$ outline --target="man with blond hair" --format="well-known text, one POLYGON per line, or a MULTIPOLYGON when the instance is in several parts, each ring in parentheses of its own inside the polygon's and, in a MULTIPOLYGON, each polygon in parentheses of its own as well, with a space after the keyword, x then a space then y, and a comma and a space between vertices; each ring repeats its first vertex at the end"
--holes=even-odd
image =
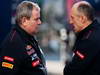
POLYGON ((47 71, 46 70, 44 56, 42 51, 39 46, 37 41, 36 40, 35 35, 38 31, 40 23, 41 25, 40 14, 40 10, 39 6, 35 3, 30 1, 25 1, 21 2, 18 6, 16 10, 16 24, 14 28, 13 27, 10 33, 9 33, 7 37, 2 44, 0 48, 0 75, 47 75, 47 71))

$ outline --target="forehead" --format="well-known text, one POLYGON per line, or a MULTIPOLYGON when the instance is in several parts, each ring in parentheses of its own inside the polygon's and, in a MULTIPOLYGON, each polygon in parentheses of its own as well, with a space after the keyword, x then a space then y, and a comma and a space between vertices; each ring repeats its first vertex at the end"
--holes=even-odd
POLYGON ((77 15, 77 13, 78 13, 76 8, 72 8, 71 11, 71 15, 77 15))
POLYGON ((40 17, 40 10, 36 9, 33 9, 32 12, 32 16, 35 18, 40 17))

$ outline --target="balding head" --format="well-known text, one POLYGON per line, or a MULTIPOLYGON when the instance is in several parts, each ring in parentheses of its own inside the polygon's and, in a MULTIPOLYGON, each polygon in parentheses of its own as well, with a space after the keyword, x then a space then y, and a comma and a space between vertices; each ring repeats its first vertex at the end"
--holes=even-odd
POLYGON ((73 24, 73 29, 74 27, 75 32, 79 32, 84 29, 89 25, 91 24, 94 19, 94 11, 91 5, 92 4, 87 3, 89 2, 84 1, 80 1, 76 3, 72 6, 72 9, 70 17, 70 23, 73 24))
POLYGON ((85 5, 83 4, 90 6, 91 6, 90 3, 89 3, 86 1, 80 1, 76 3, 72 6, 74 7, 78 7, 80 5, 85 5))
POLYGON ((88 20, 94 20, 94 10, 90 3, 89 3, 86 1, 80 1, 76 3, 75 3, 72 8, 72 10, 73 10, 78 13, 76 14, 80 16, 81 15, 82 15, 86 16, 88 20))

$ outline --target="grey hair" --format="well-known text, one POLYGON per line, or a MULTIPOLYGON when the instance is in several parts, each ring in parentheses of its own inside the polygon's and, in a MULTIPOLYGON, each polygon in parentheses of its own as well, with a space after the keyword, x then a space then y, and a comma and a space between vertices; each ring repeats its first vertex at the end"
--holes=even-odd
POLYGON ((22 23, 21 20, 24 16, 25 17, 28 19, 30 19, 30 18, 32 14, 32 10, 35 9, 39 10, 40 12, 40 8, 36 3, 29 1, 23 1, 17 6, 16 13, 16 22, 17 24, 21 24, 22 23))

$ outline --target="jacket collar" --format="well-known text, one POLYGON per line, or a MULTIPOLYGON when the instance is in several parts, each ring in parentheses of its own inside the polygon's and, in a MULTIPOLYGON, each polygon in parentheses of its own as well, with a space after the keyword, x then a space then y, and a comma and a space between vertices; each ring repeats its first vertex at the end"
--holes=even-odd
POLYGON ((29 34, 23 29, 18 25, 15 25, 15 28, 23 38, 27 38, 27 39, 31 38, 30 39, 35 37, 29 34))
POLYGON ((98 27, 99 24, 97 20, 94 20, 90 25, 80 32, 75 34, 78 36, 76 37, 82 37, 84 34, 89 32, 89 31, 94 29, 98 27))

